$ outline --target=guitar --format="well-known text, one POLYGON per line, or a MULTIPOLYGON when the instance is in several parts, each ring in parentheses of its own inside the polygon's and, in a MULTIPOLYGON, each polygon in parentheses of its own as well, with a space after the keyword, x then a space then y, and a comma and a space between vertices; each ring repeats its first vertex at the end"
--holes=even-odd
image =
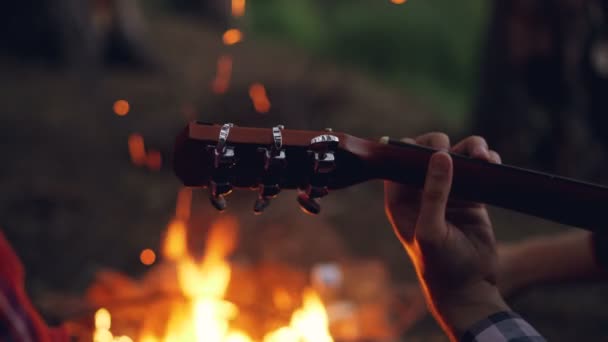
MULTIPOLYGON (((329 130, 321 131, 290 130, 280 126, 269 128, 256 128, 240 127, 229 124, 220 125, 192 122, 176 138, 173 163, 175 172, 185 186, 210 188, 210 201, 219 211, 226 208, 226 197, 235 187, 257 190, 259 194, 254 206, 254 213, 262 213, 271 201, 283 189, 299 189, 298 201, 303 211, 317 215, 321 209, 317 199, 326 196, 329 192, 374 179, 388 180, 421 188, 424 183, 429 158, 437 150, 384 138, 376 142, 329 130)), ((558 176, 506 165, 499 165, 451 153, 454 170, 452 195, 460 199, 483 203, 598 232, 608 221, 605 211, 608 207, 608 187, 583 182, 558 176)))

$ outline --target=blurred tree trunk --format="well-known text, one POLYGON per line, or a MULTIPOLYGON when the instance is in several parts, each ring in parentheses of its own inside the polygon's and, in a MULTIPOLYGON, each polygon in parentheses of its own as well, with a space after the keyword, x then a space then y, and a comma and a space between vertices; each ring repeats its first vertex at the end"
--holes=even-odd
POLYGON ((229 23, 231 16, 231 0, 175 0, 171 1, 173 8, 183 12, 200 14, 213 21, 222 25, 226 25, 229 23))
POLYGON ((88 70, 100 68, 102 62, 128 63, 134 65, 147 65, 152 63, 153 59, 145 37, 145 26, 142 13, 137 0, 22 0, 18 1, 8 1, 0 6, 0 53, 24 59, 47 61, 88 70))
MULTIPOLYGON (((597 168, 593 160, 583 161, 581 153, 592 146, 590 127, 597 124, 598 117, 591 115, 591 93, 598 90, 598 84, 591 84, 585 71, 592 68, 591 74, 596 75, 595 67, 591 66, 588 52, 597 42, 593 36, 598 29, 604 26, 603 9, 604 0, 495 0, 482 60, 478 99, 474 113, 474 122, 476 133, 486 136, 493 147, 502 153, 505 160, 515 163, 530 164, 531 159, 537 163, 531 166, 575 176, 593 176, 590 171, 597 168)), ((599 115, 605 120, 605 115, 599 115)))

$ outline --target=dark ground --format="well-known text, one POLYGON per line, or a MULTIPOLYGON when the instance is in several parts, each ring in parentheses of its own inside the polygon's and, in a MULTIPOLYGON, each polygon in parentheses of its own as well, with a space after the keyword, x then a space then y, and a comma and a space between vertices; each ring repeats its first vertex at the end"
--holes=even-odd
MULTIPOLYGON (((97 81, 85 80, 47 66, 26 64, 6 58, 0 64, 0 154, 3 164, 0 170, 0 224, 26 265, 29 289, 35 301, 55 292, 79 294, 88 286, 97 270, 109 267, 135 275, 144 272, 137 255, 144 247, 159 247, 161 235, 173 213, 178 182, 171 172, 169 162, 173 138, 187 120, 188 107, 196 108, 197 118, 209 121, 232 121, 242 125, 268 126, 279 123, 296 128, 320 129, 328 127, 362 136, 409 136, 431 130, 446 130, 455 134, 467 134, 466 128, 446 124, 427 106, 410 99, 400 91, 388 88, 353 71, 317 62, 294 48, 276 45, 254 38, 230 50, 235 56, 234 78, 229 93, 212 97, 209 85, 214 76, 216 59, 222 49, 219 31, 195 22, 156 17, 150 33, 165 66, 154 73, 121 69, 108 70, 97 81), (148 146, 161 149, 164 161, 161 172, 151 172, 130 165, 126 144, 128 135, 134 132, 142 133, 148 146), (271 113, 263 116, 254 112, 247 95, 247 85, 256 81, 266 84, 273 106, 271 113), (120 118, 112 114, 112 103, 119 98, 129 99, 132 109, 128 116, 120 118)), ((285 194, 264 220, 240 213, 249 207, 254 194, 237 194, 233 211, 254 228, 275 217, 286 221, 295 220, 313 230, 318 219, 334 225, 355 255, 380 257, 388 262, 396 279, 413 279, 413 274, 383 215, 381 185, 373 183, 335 193, 325 201, 324 219, 301 218, 292 194, 285 194)), ((608 340, 608 287, 595 284, 536 288, 512 300, 513 306, 552 341, 571 341, 581 337, 594 341, 608 340)), ((497 210, 495 218, 499 238, 513 240, 534 234, 561 231, 552 224, 497 210)), ((407 341, 444 340, 435 325, 428 319, 415 327, 407 341)), ((207 205, 205 199, 195 202, 194 210, 207 205)))

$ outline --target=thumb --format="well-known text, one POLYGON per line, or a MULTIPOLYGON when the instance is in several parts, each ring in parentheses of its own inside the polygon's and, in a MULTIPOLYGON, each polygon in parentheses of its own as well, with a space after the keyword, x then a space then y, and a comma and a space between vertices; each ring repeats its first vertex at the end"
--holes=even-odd
POLYGON ((452 182, 452 160, 448 153, 442 152, 436 152, 430 159, 421 200, 421 204, 419 214, 416 231, 417 238, 429 242, 437 242, 445 236, 447 229, 445 222, 445 213, 452 182))

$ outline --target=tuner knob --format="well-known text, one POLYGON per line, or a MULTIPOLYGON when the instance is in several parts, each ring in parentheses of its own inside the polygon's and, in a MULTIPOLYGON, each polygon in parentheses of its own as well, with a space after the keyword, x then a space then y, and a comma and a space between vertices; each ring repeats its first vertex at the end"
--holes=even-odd
POLYGON ((227 207, 227 203, 224 196, 223 195, 219 195, 215 196, 211 195, 210 197, 210 201, 213 207, 219 211, 221 212, 225 210, 227 207))
POLYGON ((319 198, 327 196, 329 193, 328 187, 324 186, 317 186, 311 185, 307 188, 306 193, 307 195, 312 198, 319 198))
POLYGON ((260 190, 260 197, 265 198, 273 198, 277 196, 281 190, 280 186, 275 184, 276 185, 261 185, 260 190))
POLYGON ((339 144, 339 138, 330 134, 325 134, 313 138, 309 147, 314 157, 314 169, 315 173, 326 174, 334 170, 336 166, 335 152, 339 144))
POLYGON ((313 151, 322 154, 331 151, 335 151, 339 144, 339 137, 329 134, 324 134, 315 137, 311 141, 309 148, 313 151))
POLYGON ((213 197, 222 196, 230 194, 232 191, 232 186, 230 183, 226 182, 219 182, 211 181, 210 183, 210 187, 211 193, 213 197))
POLYGON ((300 206, 301 210, 308 214, 315 215, 319 214, 321 210, 320 204, 313 198, 308 195, 304 193, 300 193, 302 194, 298 195, 297 200, 300 206))
POLYGON ((254 204, 254 214, 257 215, 261 215, 265 209, 269 206, 270 202, 270 200, 269 199, 260 197, 260 198, 257 199, 254 204))

